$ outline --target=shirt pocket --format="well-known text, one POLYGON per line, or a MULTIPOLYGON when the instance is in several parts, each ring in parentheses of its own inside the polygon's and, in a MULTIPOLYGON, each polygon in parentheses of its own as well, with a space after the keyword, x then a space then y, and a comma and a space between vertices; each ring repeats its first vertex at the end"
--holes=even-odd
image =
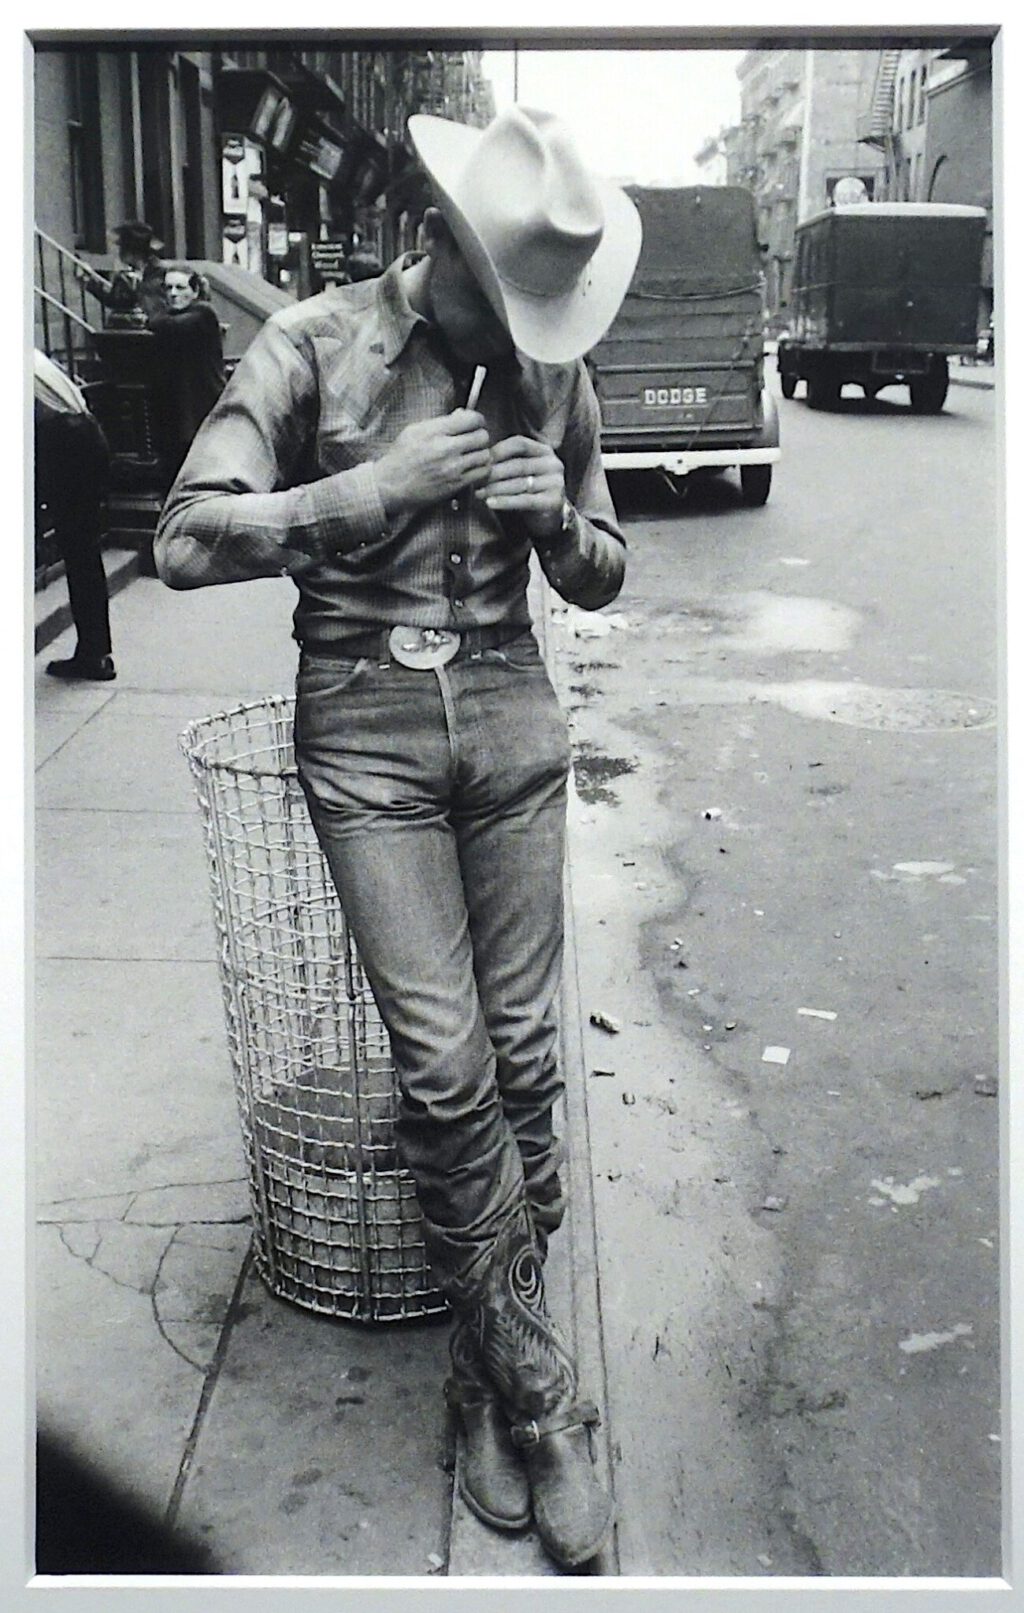
POLYGON ((402 407, 402 377, 380 372, 379 366, 360 362, 358 354, 350 355, 343 352, 324 363, 322 358, 317 441, 320 464, 328 474, 349 468, 381 456, 409 419, 402 407))

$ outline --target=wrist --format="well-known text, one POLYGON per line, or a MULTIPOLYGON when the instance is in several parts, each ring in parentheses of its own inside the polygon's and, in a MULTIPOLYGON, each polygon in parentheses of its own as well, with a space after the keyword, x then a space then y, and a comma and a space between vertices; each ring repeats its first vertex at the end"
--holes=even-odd
POLYGON ((537 540, 549 545, 555 544, 560 540, 569 536, 575 531, 576 513, 575 508, 567 497, 563 496, 559 509, 551 514, 542 529, 535 529, 537 540))
POLYGON ((391 521, 409 512, 412 504, 405 497, 401 488, 389 474, 390 470, 385 457, 375 464, 375 478, 379 497, 386 519, 391 521))

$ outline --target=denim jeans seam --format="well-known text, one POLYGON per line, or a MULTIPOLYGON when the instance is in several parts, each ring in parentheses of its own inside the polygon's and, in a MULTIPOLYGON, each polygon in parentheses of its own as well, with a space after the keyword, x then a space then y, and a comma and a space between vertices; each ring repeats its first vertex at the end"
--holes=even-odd
POLYGON ((432 669, 437 679, 441 695, 450 754, 453 768, 459 763, 459 748, 454 697, 450 679, 443 664, 432 669))

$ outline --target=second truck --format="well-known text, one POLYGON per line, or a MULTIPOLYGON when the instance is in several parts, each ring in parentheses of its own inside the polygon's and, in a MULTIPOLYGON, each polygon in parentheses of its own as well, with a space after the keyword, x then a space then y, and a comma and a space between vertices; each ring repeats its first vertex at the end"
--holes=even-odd
POLYGON ((833 207, 806 220, 797 229, 790 333, 778 343, 778 366, 783 396, 792 398, 799 380, 805 383, 807 404, 813 408, 835 408, 845 383, 857 384, 871 400, 883 387, 906 384, 914 411, 934 414, 945 406, 950 356, 976 354, 981 267, 986 221, 984 209, 961 204, 870 202, 833 207))

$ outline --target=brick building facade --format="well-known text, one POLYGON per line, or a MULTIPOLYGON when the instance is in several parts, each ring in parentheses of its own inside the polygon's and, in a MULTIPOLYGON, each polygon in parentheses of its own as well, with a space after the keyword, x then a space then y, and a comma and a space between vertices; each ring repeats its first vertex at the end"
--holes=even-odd
POLYGON ((35 223, 47 242, 37 240, 36 267, 58 300, 72 287, 58 286, 61 248, 103 268, 110 262, 110 230, 125 218, 144 218, 164 243, 164 256, 235 265, 299 297, 320 288, 311 250, 319 241, 366 242, 386 259, 411 243, 426 194, 416 184, 405 126, 408 114, 423 109, 481 126, 493 116, 493 100, 480 71, 479 51, 266 49, 245 43, 219 52, 119 43, 110 36, 94 44, 37 42, 33 59, 35 223))
MULTIPOLYGON (((81 262, 105 270, 113 263, 111 232, 124 219, 145 219, 161 242, 163 259, 185 259, 204 273, 221 327, 229 369, 273 310, 346 275, 345 262, 356 244, 372 249, 383 262, 412 245, 429 195, 406 135, 407 117, 422 109, 481 126, 494 114, 478 51, 263 49, 255 41, 215 52, 97 37, 95 42, 64 43, 58 35, 36 42, 33 59, 35 229, 33 243, 35 342, 85 384, 114 452, 111 528, 125 541, 147 544, 164 492, 154 430, 151 335, 106 331, 107 313, 77 273, 81 262)), ((49 555, 37 529, 37 557, 49 555)))
MULTIPOLYGON (((791 282, 795 225, 836 200, 925 200, 970 203, 992 209, 992 111, 991 48, 987 42, 961 42, 946 47, 870 50, 757 50, 746 53, 737 70, 741 89, 741 121, 705 142, 696 158, 709 183, 724 182, 747 185, 756 197, 760 237, 765 247, 766 294, 770 317, 777 326, 784 326, 791 282)), ((985 259, 981 322, 992 304, 991 226, 985 259)))
POLYGON ((208 52, 38 47, 34 53, 34 136, 35 220, 38 227, 63 245, 89 256, 109 253, 108 231, 123 218, 146 217, 165 243, 169 256, 207 257, 221 225, 212 60, 208 52))
POLYGON ((875 194, 883 166, 882 158, 857 142, 857 116, 874 83, 875 53, 835 49, 807 51, 789 49, 747 52, 740 64, 741 122, 730 155, 730 182, 748 185, 756 197, 760 237, 765 247, 766 296, 770 318, 783 324, 791 285, 795 227, 800 220, 829 205, 837 189, 869 199, 875 194))
POLYGON ((986 207, 988 223, 982 269, 982 303, 979 313, 980 326, 992 321, 994 298, 993 212, 994 208, 992 67, 990 51, 965 52, 959 56, 947 52, 934 64, 928 93, 924 169, 927 179, 926 200, 965 203, 986 207))

